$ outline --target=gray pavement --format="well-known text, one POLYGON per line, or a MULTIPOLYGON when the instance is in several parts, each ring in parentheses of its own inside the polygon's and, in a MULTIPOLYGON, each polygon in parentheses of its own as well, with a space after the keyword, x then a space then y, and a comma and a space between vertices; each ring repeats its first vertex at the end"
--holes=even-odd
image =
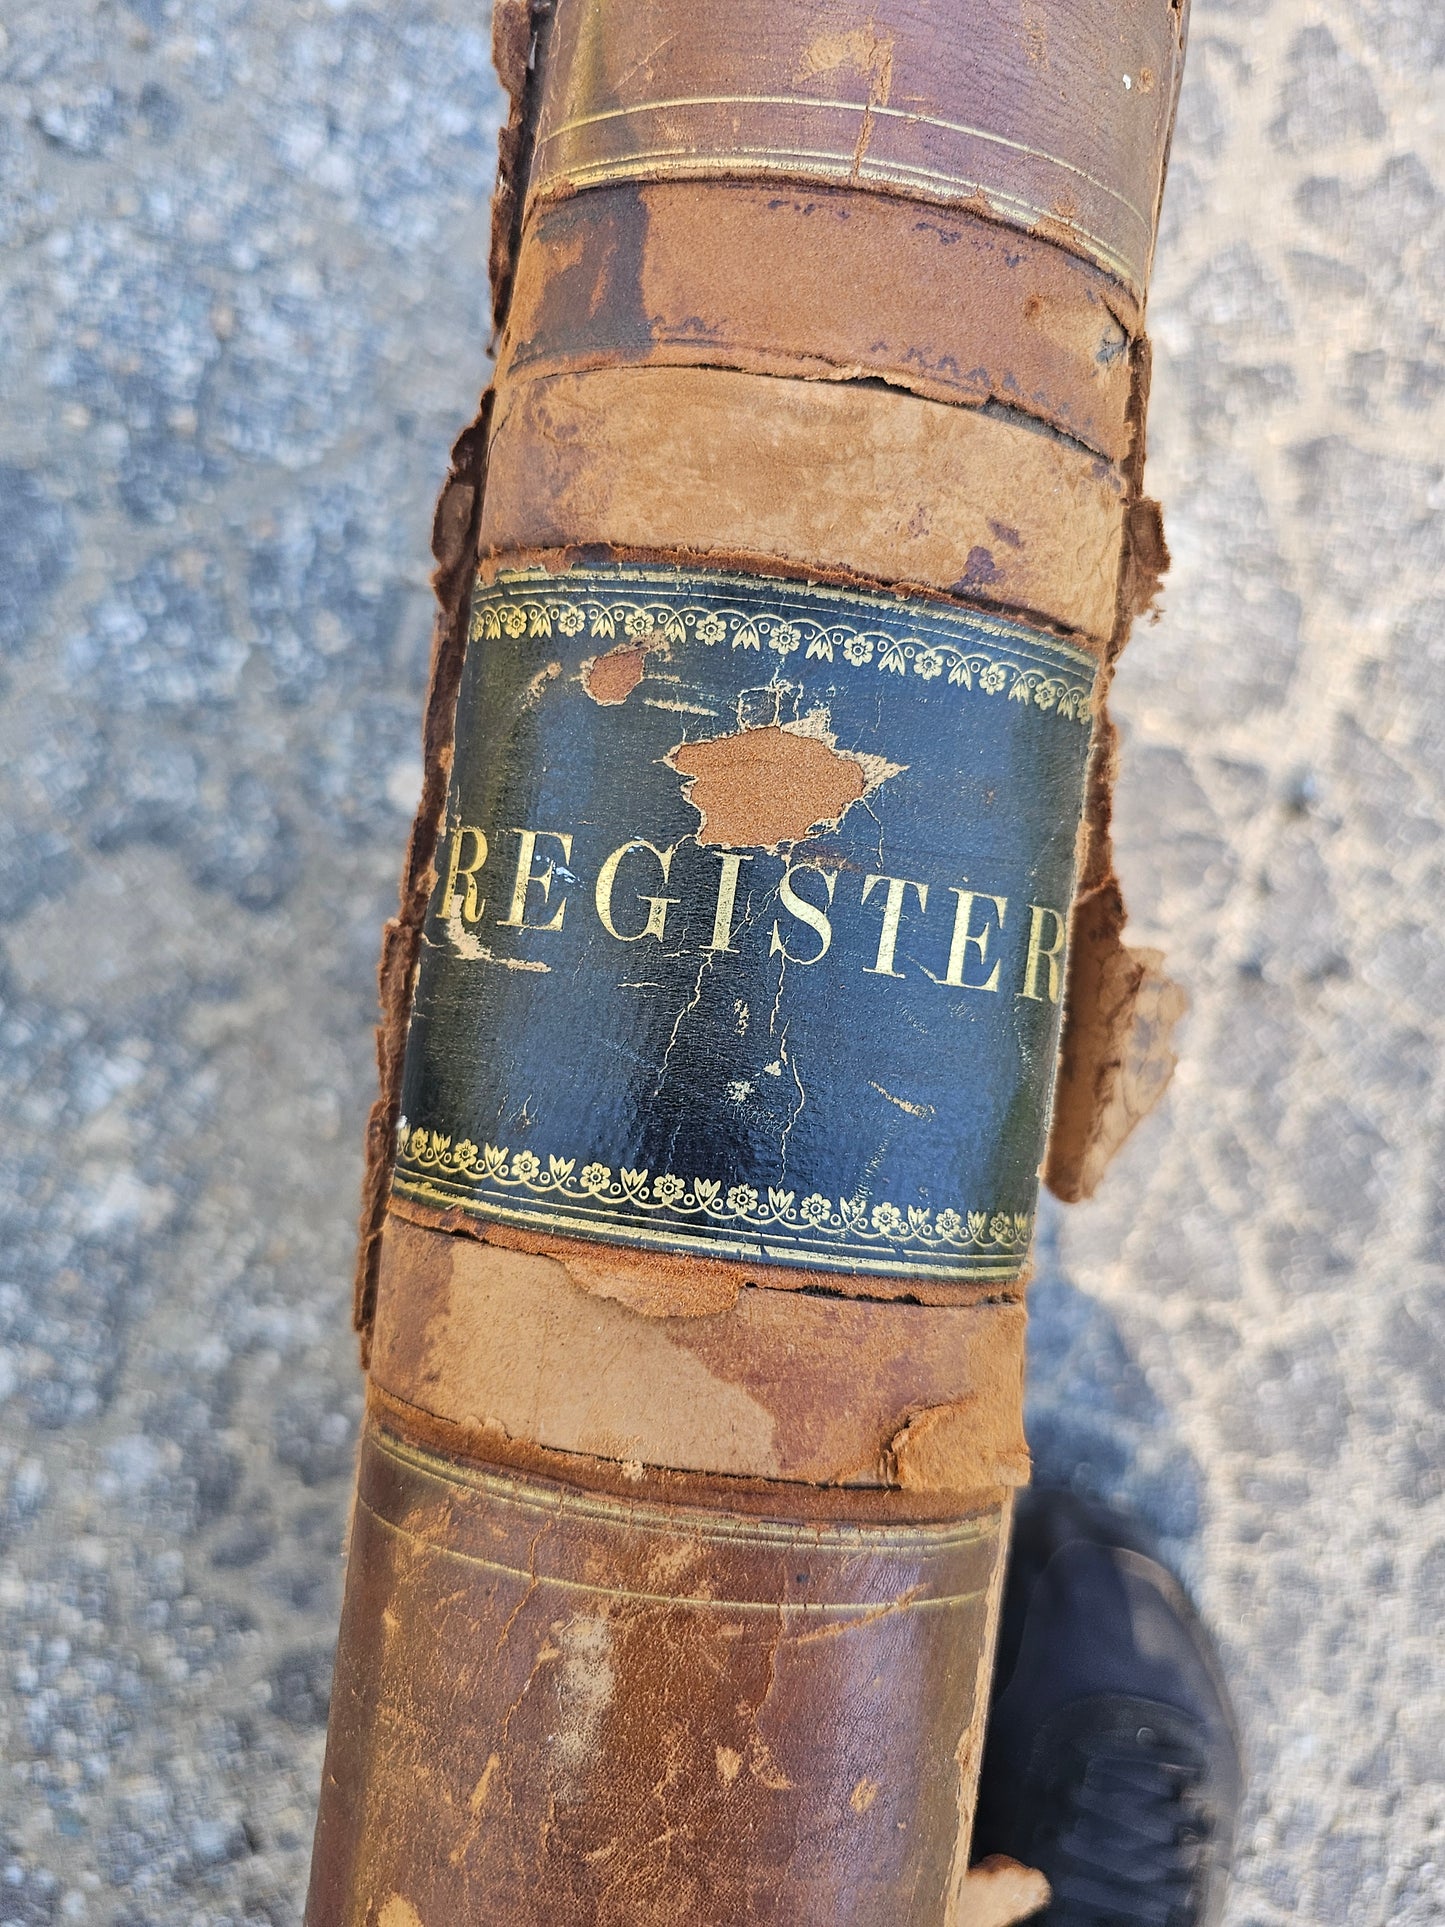
MULTIPOLYGON (((0 1028, 8 1124, 0 1138, 0 1613, 0 1923, 279 1927, 300 1918, 360 1387, 346 1309, 377 944, 418 782, 417 725, 428 629, 427 527, 448 444, 484 381, 485 225, 498 105, 482 12, 445 0, 371 9, 339 0, 6 0, 0 11, 0 812, 0 1028)), ((1042 1469, 1136 1506, 1157 1524, 1225 1642, 1255 1773, 1230 1927, 1420 1927, 1445 1917, 1442 1607, 1445 1586, 1445 1245, 1442 886, 1445 875, 1445 17, 1434 0, 1200 0, 1158 269, 1152 475, 1176 553, 1162 621, 1139 629, 1119 681, 1128 744, 1119 840, 1139 938, 1163 946, 1194 997, 1177 1083, 1088 1207, 1049 1213, 1034 1310, 1032 1430, 1042 1469)))

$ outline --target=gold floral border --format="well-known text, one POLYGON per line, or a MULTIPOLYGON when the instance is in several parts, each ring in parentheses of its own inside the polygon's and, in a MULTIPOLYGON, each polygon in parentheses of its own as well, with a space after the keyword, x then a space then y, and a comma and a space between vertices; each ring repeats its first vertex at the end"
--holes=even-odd
POLYGON ((912 673, 927 682, 946 675, 947 684, 1030 705, 1059 719, 1089 727, 1093 721, 1092 673, 1056 673, 980 648, 969 648, 937 635, 896 635, 886 628, 843 619, 826 620, 798 611, 750 610, 716 601, 682 602, 620 594, 527 592, 502 580, 491 589, 479 587, 470 625, 470 639, 579 637, 606 642, 659 642, 675 646, 692 639, 710 648, 726 643, 734 650, 770 651, 785 660, 801 651, 803 661, 838 662, 902 676, 912 673))
POLYGON ((1032 1214, 947 1207, 939 1209, 856 1198, 829 1197, 815 1190, 800 1198, 797 1189, 617 1167, 595 1160, 580 1160, 452 1138, 403 1119, 398 1124, 396 1177, 403 1188, 411 1172, 421 1179, 442 1178, 465 1188, 468 1181, 510 1193, 650 1217, 663 1213, 680 1229, 691 1224, 738 1228, 757 1233, 781 1229, 822 1241, 859 1243, 901 1253, 958 1254, 1022 1260, 1032 1235, 1032 1214))

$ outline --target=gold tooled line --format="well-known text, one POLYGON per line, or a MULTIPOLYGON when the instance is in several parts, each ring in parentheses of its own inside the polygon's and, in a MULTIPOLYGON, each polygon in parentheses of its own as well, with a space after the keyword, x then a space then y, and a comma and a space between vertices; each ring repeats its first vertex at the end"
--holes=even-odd
MULTIPOLYGON (((472 1489, 516 1511, 555 1517, 560 1514, 621 1524, 631 1536, 645 1533, 766 1548, 796 1546, 801 1538, 820 1553, 844 1556, 869 1550, 906 1555, 946 1554, 978 1543, 997 1533, 997 1516, 991 1509, 937 1522, 880 1525, 866 1521, 772 1521, 690 1505, 663 1506, 630 1497, 613 1496, 572 1487, 555 1491, 519 1491, 516 1480, 441 1456, 389 1429, 383 1415, 375 1414, 364 1441, 376 1451, 439 1485, 472 1489)), ((502 1565, 496 1568, 529 1580, 530 1572, 502 1565)), ((868 1608, 871 1602, 840 1602, 840 1609, 868 1608)))
MULTIPOLYGON (((683 97, 637 103, 574 117, 546 134, 537 142, 537 152, 583 128, 648 113, 686 108, 755 106, 784 107, 844 112, 864 120, 892 119, 960 135, 1043 161, 1090 184, 1132 214, 1148 234, 1149 220, 1121 190, 1062 157, 1020 141, 969 124, 952 122, 943 117, 879 103, 839 100, 813 96, 738 96, 683 97)), ((951 184, 966 185, 962 177, 920 167, 911 171, 951 184)), ((851 151, 847 156, 828 150, 827 158, 854 165, 851 151)))

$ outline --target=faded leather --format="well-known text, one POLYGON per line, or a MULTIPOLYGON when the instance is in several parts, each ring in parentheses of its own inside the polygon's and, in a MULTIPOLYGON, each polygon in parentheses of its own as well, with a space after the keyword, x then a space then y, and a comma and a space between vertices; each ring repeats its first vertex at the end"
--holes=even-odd
POLYGON ((924 1927, 943 1918, 955 1877, 958 1807, 936 1789, 956 1786, 959 1739, 977 1745, 981 1653, 1001 1538, 996 1510, 946 1520, 835 1503, 831 1520, 720 1509, 718 1484, 673 1482, 663 1503, 641 1481, 631 1496, 579 1489, 525 1468, 480 1465, 426 1442, 391 1409, 369 1419, 362 1453, 309 1920, 494 1927, 670 1927, 673 1922, 774 1922, 783 1927, 924 1927))
POLYGON ((973 1495, 1026 1482, 1029 1462, 1021 1425, 1025 1314, 1017 1303, 937 1308, 744 1288, 727 1306, 689 1315, 643 1318, 602 1290, 579 1288, 572 1268, 590 1248, 604 1286, 610 1253, 577 1242, 561 1256, 518 1251, 471 1238, 430 1236, 393 1213, 388 1222, 371 1364, 372 1384, 465 1431, 623 1462, 831 1486, 907 1486, 973 1495))
POLYGON ((841 0, 791 7, 736 0, 724 11, 701 0, 670 5, 664 31, 653 11, 618 0, 593 0, 593 5, 558 7, 546 50, 550 76, 540 106, 529 186, 532 201, 614 181, 741 176, 845 182, 913 200, 963 206, 1036 233, 1097 262, 1141 298, 1148 274, 1183 51, 1182 4, 1168 0, 1070 0, 960 8, 954 0, 922 0, 865 14, 841 0))
POLYGON ((1101 709, 1115 658, 1167 559, 1155 509, 1141 493, 1148 364, 1142 306, 1183 46, 1183 7, 1166 0, 1071 0, 1064 7, 925 0, 869 13, 808 3, 643 9, 608 0, 498 1, 493 27, 513 112, 502 137, 491 256, 500 348, 497 387, 457 446, 435 521, 439 613, 426 722, 424 792, 382 961, 381 1094, 370 1121, 356 1309, 371 1376, 308 1927, 574 1926, 1001 1927, 1041 1904, 1038 1878, 1008 1867, 968 1874, 968 1843, 1012 1485, 1023 1481, 1020 1293, 898 1291, 844 1272, 795 1276, 459 1224, 415 1208, 387 1211, 400 1073, 422 915, 434 886, 469 597, 476 570, 583 552, 650 561, 677 559, 939 597, 1020 616, 1093 650, 1100 712, 1083 828, 1048 1182, 1082 1196, 1167 1077, 1177 998, 1151 955, 1130 953, 1108 846, 1113 737, 1101 709))
POLYGON ((481 536, 488 556, 607 543, 630 553, 727 556, 735 564, 830 572, 837 578, 914 585, 1035 617, 1103 650, 1114 626, 1126 517, 1126 480, 1102 457, 975 409, 927 400, 890 388, 662 366, 540 377, 498 391, 481 536))
POLYGON ((901 214, 893 200, 848 187, 669 182, 625 183, 537 207, 530 221, 499 351, 499 383, 597 368, 653 366, 731 367, 748 373, 839 381, 877 379, 929 400, 1018 409, 1113 462, 1125 460, 1132 440, 1130 342, 1139 330, 1138 307, 1116 281, 1087 261, 972 212, 919 205, 901 214), (847 250, 852 272, 838 275, 839 250, 847 250))

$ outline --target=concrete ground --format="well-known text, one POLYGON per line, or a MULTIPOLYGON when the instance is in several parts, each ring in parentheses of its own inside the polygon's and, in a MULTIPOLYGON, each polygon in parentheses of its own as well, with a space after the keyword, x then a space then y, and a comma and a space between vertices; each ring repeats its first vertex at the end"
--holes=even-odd
MULTIPOLYGON (((359 1384, 346 1307, 377 944, 417 786, 429 516, 449 440, 484 380, 485 224, 498 104, 481 8, 440 0, 372 8, 329 0, 10 0, 0 14, 0 581, 4 1128, 0 1278, 0 1922, 215 1927, 298 1920, 321 1749, 359 1384)), ((1445 1191, 1442 1187, 1445 821, 1445 14, 1434 0, 1199 0, 1156 283, 1152 488, 1164 498, 1175 559, 1162 620, 1138 632, 1119 680, 1127 737, 1120 846, 1139 936, 1164 947, 1195 1000, 1175 1088, 1087 1207, 1049 1213, 1035 1305, 1032 1428, 1042 1470, 1131 1503, 1159 1526, 1223 1640, 1254 1767, 1230 1927, 1422 1927, 1445 1916, 1440 1618, 1445 1597, 1445 1191)))

